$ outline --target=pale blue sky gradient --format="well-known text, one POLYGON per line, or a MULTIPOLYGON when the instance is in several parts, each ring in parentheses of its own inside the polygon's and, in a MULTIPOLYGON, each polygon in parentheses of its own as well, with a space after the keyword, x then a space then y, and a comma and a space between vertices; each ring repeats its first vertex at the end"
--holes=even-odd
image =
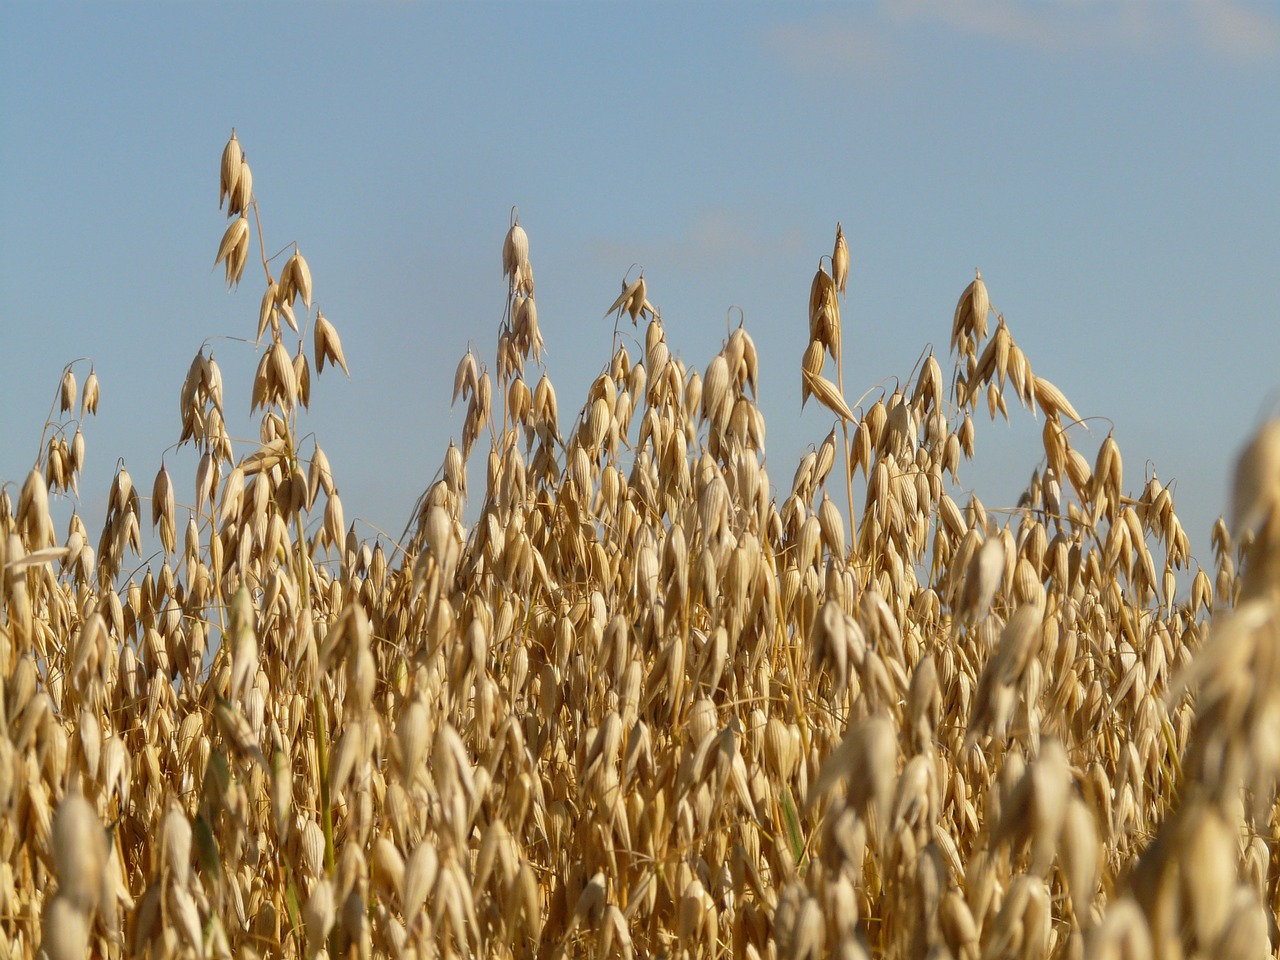
MULTIPOLYGON (((1203 563, 1236 449, 1262 416, 1275 412, 1280 370, 1280 106, 1280 7, 1242 2, 1039 3, 910 1, 896 4, 269 4, 6 5, 0 16, 0 480, 22 483, 65 361, 91 355, 102 383, 101 414, 89 423, 81 512, 96 535, 118 455, 147 493, 163 451, 179 437, 178 392, 189 362, 207 336, 254 337, 262 279, 251 259, 243 288, 229 295, 211 264, 226 221, 217 208, 218 157, 233 125, 250 160, 269 248, 298 242, 312 269, 316 299, 342 335, 353 380, 323 374, 307 422, 330 456, 349 520, 358 517, 397 535, 463 419, 448 409, 454 367, 470 341, 490 364, 504 296, 499 253, 513 203, 529 234, 548 363, 566 425, 608 357, 611 325, 600 319, 632 262, 641 263, 673 349, 703 370, 724 338, 726 309, 739 304, 761 353, 770 478, 785 493, 801 449, 824 438, 832 423, 813 404, 800 416, 799 373, 810 279, 842 219, 854 256, 844 317, 849 400, 888 375, 906 376, 929 342, 945 355, 954 303, 977 266, 1035 371, 1060 386, 1083 415, 1112 417, 1135 495, 1148 457, 1177 489, 1179 511, 1203 563)), ((980 431, 979 462, 962 477, 991 507, 1011 505, 1040 459, 1039 422, 1013 409, 1014 427, 980 431)), ((234 433, 247 436, 252 347, 217 341, 234 433)), ((189 447, 166 458, 187 502, 196 458, 189 447)), ((1107 427, 1076 441, 1091 458, 1107 427)))

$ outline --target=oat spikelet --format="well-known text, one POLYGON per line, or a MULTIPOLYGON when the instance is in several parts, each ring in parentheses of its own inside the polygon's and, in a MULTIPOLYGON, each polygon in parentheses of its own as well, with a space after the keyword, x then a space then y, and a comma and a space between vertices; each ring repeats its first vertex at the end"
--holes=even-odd
POLYGON ((77 384, 73 369, 69 366, 65 371, 60 384, 60 401, 59 408, 61 413, 66 413, 75 407, 77 392, 77 384))
POLYGON ((81 415, 82 420, 86 412, 96 415, 99 400, 100 386, 94 367, 92 365, 89 375, 86 379, 81 396, 81 415))
POLYGON ((301 298, 308 311, 311 305, 312 283, 309 267, 306 261, 296 249, 281 274, 280 283, 281 301, 291 301, 296 297, 301 298))
POLYGON ((845 293, 850 263, 850 251, 842 228, 842 224, 838 222, 835 243, 832 258, 832 274, 837 291, 841 294, 845 293))
POLYGON ((653 317, 655 313, 654 306, 646 299, 646 286, 642 270, 639 277, 630 284, 623 283, 621 294, 606 311, 605 318, 616 311, 620 319, 621 313, 627 313, 630 317, 634 326, 638 324, 638 318, 643 314, 653 317))
POLYGON ((252 202, 252 174, 246 158, 242 154, 240 164, 240 169, 233 188, 230 192, 228 199, 228 215, 246 214, 252 202))
POLYGON ((219 247, 214 266, 225 262, 226 281, 230 287, 239 283, 247 260, 250 232, 249 224, 246 216, 241 216, 232 221, 225 232, 219 247))
POLYGON ((340 366, 348 377, 350 376, 339 336, 336 329, 332 324, 321 312, 317 311, 314 333, 314 342, 317 374, 322 373, 326 359, 332 364, 340 366))
POLYGON ((529 241, 526 231, 520 226, 518 214, 514 219, 504 240, 502 255, 504 278, 508 280, 509 290, 512 294, 520 287, 524 278, 528 272, 529 258, 529 241))
POLYGON ((235 193, 242 166, 243 154, 235 132, 234 127, 222 154, 220 170, 219 209, 221 209, 224 201, 228 196, 235 193))
POLYGON ((958 301, 954 314, 951 347, 953 351, 958 351, 961 356, 976 356, 976 345, 986 338, 987 323, 990 306, 989 296, 980 271, 976 271, 975 279, 968 285, 958 301))
POLYGON ((176 543, 176 527, 174 493, 171 478, 163 462, 157 474, 152 493, 152 522, 153 528, 159 525, 162 544, 167 553, 172 553, 176 543))

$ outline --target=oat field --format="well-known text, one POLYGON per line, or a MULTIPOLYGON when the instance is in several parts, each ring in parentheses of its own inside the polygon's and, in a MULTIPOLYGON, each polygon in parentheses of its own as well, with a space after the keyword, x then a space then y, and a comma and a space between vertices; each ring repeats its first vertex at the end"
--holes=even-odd
POLYGON ((204 349, 173 379, 182 396, 178 456, 197 464, 195 490, 177 490, 163 462, 153 480, 116 473, 105 518, 75 513, 87 430, 119 371, 66 368, 34 470, 0 492, 0 953, 15 957, 647 957, 773 959, 1271 957, 1277 937, 1276 779, 1280 757, 1280 422, 1265 424, 1237 463, 1233 498, 1204 569, 1193 558, 1169 488, 1126 469, 1126 458, 1023 353, 980 278, 960 277, 947 357, 928 352, 898 386, 857 398, 843 381, 841 316, 851 251, 840 226, 807 296, 796 290, 796 359, 805 402, 823 409, 833 427, 794 464, 765 464, 755 343, 741 325, 704 364, 685 364, 667 338, 656 280, 628 276, 603 322, 637 327, 642 356, 617 337, 586 397, 559 398, 542 364, 530 236, 514 214, 494 264, 508 295, 493 358, 467 351, 452 386, 459 431, 397 545, 358 540, 321 445, 304 425, 312 389, 341 390, 347 363, 337 326, 313 307, 313 276, 297 248, 269 260, 252 173, 234 133, 221 158, 220 191, 229 226, 209 244, 243 308, 245 345, 229 362, 257 363, 251 397, 224 397, 221 368, 204 349), (976 459, 975 420, 1034 419, 1044 452, 1018 504, 984 504, 958 477, 976 459), (261 421, 256 441, 230 438, 223 405, 249 403, 261 421))

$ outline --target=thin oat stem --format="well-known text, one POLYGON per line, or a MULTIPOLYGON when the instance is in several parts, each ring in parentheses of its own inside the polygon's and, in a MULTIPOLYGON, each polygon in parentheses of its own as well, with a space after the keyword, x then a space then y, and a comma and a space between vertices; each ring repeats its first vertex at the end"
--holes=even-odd
POLYGON ((250 204, 253 210, 257 227, 262 264, 266 278, 268 286, 273 282, 265 250, 265 238, 261 223, 258 201, 255 196, 250 199, 250 204))

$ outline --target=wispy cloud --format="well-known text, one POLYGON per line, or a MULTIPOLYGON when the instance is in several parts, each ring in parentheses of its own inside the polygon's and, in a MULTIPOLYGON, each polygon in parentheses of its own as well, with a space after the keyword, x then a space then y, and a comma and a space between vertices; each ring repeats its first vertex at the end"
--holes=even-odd
POLYGON ((1207 0, 1190 8, 1204 32, 1205 44, 1216 54, 1235 61, 1258 61, 1274 60, 1280 56, 1280 17, 1227 0, 1207 0))
POLYGON ((1039 3, 1028 0, 895 0, 840 16, 829 14, 803 22, 778 23, 764 34, 763 44, 787 66, 798 71, 881 72, 897 68, 915 30, 942 29, 955 35, 1053 55, 1114 51, 1130 55, 1160 55, 1178 51, 1239 64, 1280 60, 1280 16, 1274 10, 1236 0, 1198 0, 1179 4, 1157 0, 1067 0, 1039 3))
POLYGON ((791 69, 801 73, 822 72, 836 64, 841 70, 871 75, 882 73, 897 63, 895 45, 883 30, 869 29, 860 23, 851 23, 833 16, 802 23, 782 23, 767 31, 763 39, 769 51, 791 69))
POLYGON ((1086 2, 1033 3, 1020 0, 904 0, 882 8, 887 18, 899 26, 938 25, 957 32, 1031 50, 1060 52, 1081 51, 1112 47, 1163 47, 1173 40, 1173 26, 1160 10, 1176 10, 1175 5, 1137 0, 1110 3, 1086 2))
POLYGON ((767 260, 783 253, 790 253, 802 248, 803 240, 798 231, 772 237, 762 231, 759 224, 739 211, 721 207, 709 207, 698 212, 679 233, 645 242, 627 244, 605 243, 593 247, 597 259, 612 265, 637 256, 643 256, 651 264, 661 259, 685 267, 708 269, 739 265, 745 262, 767 260))

